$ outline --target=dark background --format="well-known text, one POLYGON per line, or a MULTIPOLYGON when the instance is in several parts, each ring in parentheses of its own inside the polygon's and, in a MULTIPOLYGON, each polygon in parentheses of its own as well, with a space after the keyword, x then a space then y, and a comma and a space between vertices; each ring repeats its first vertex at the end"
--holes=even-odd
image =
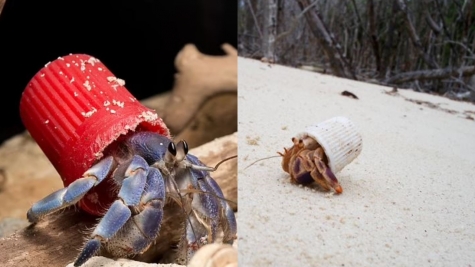
POLYGON ((237 1, 209 0, 161 1, 157 0, 136 0, 132 1, 116 0, 55 1, 7 0, 0 16, 0 89, 2 93, 0 109, 1 114, 0 143, 24 130, 19 114, 19 103, 22 92, 31 78, 48 62, 70 53, 85 53, 100 59, 116 76, 125 80, 129 91, 139 100, 171 89, 173 85, 174 63, 175 56, 186 43, 194 43, 202 53, 213 55, 223 55, 220 45, 226 42, 236 47, 237 43, 237 1))

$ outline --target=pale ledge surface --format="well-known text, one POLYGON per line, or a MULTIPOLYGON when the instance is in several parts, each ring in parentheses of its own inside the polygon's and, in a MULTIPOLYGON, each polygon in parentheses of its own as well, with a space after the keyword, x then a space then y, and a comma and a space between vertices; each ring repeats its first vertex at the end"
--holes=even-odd
MULTIPOLYGON (((132 260, 123 258, 115 260, 100 256, 95 256, 88 261, 80 267, 184 267, 184 265, 172 264, 164 264, 146 263, 132 260)), ((238 240, 236 240, 233 245, 237 250, 238 246, 238 240)), ((65 267, 74 267, 72 262, 65 267)), ((238 221, 238 214, 236 211, 235 216, 238 221)), ((238 223, 239 225, 239 220, 238 223)))
MULTIPOLYGON (((97 256, 92 258, 83 265, 80 267, 137 267, 183 267, 183 265, 171 264, 158 264, 146 263, 130 260, 125 259, 121 259, 115 260, 103 257, 97 256)), ((66 266, 69 267, 73 267, 73 263, 71 263, 66 266)))
MULTIPOLYGON (((239 181, 240 215, 240 266, 470 266, 475 266, 475 121, 466 119, 462 113, 452 114, 407 101, 403 97, 384 94, 389 88, 275 65, 271 67, 258 61, 239 58, 239 181), (348 117, 359 127, 363 138, 363 150, 359 157, 337 175, 344 190, 342 195, 332 195, 291 185, 287 174, 282 171, 280 157, 262 161, 246 169, 244 168, 257 159, 271 156, 291 145, 291 137, 303 130, 305 126, 339 115, 348 117), (359 100, 340 95, 345 89, 359 96, 359 100)), ((408 98, 428 101, 458 112, 475 111, 475 105, 406 90, 399 90, 400 94, 408 98)))

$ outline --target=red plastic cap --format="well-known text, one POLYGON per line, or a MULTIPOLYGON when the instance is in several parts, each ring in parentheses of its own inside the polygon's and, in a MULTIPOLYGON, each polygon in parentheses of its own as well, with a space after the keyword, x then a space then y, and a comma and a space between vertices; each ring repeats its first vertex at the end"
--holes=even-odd
MULTIPOLYGON (((170 137, 169 130, 155 111, 143 106, 124 86, 125 82, 115 76, 97 59, 88 55, 80 54, 72 54, 58 59, 45 65, 31 80, 23 93, 20 104, 20 115, 25 126, 61 176, 65 187, 77 179, 98 160, 102 158, 104 149, 120 136, 126 134, 130 131, 152 131, 170 137)), ((88 199, 95 203, 98 197, 91 194, 88 199)), ((84 200, 80 203, 84 206, 84 200)))

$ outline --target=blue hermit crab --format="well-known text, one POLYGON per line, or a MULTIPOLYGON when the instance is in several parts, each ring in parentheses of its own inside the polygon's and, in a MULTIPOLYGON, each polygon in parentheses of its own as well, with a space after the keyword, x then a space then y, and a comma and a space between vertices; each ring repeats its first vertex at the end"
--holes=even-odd
POLYGON ((26 88, 20 104, 20 113, 25 126, 63 178, 64 187, 35 203, 27 213, 28 220, 34 224, 47 215, 73 205, 93 215, 100 216, 99 222, 90 235, 73 266, 80 266, 102 249, 106 250, 114 257, 128 257, 145 252, 152 246, 170 262, 182 264, 188 262, 198 248, 206 244, 217 242, 221 236, 223 243, 232 244, 236 237, 237 228, 234 212, 225 199, 219 186, 210 174, 215 168, 205 166, 198 158, 188 153, 188 146, 185 141, 173 142, 166 127, 154 111, 143 106, 125 89, 123 81, 117 78, 95 57, 79 54, 59 58, 48 64, 35 75, 26 88), (177 248, 173 249, 160 245, 165 238, 176 239, 177 248))

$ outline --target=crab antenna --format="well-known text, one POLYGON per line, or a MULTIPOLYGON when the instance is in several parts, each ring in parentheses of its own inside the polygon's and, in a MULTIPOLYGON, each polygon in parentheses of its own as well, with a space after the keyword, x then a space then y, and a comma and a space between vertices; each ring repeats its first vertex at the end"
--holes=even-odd
POLYGON ((283 155, 279 152, 278 151, 279 155, 280 156, 271 156, 264 158, 259 159, 255 161, 243 169, 246 169, 250 167, 256 163, 260 161, 269 159, 278 157, 282 157, 283 155))
POLYGON ((215 171, 216 171, 221 164, 231 159, 236 158, 237 158, 237 155, 235 155, 224 159, 219 162, 218 163, 215 167, 203 166, 192 164, 191 164, 187 166, 195 170, 210 171, 208 172, 215 171))
POLYGON ((187 193, 194 193, 209 194, 221 200, 223 200, 229 203, 231 203, 237 205, 237 202, 224 198, 226 197, 221 197, 216 194, 212 192, 208 192, 197 189, 185 189, 180 192, 187 193))

